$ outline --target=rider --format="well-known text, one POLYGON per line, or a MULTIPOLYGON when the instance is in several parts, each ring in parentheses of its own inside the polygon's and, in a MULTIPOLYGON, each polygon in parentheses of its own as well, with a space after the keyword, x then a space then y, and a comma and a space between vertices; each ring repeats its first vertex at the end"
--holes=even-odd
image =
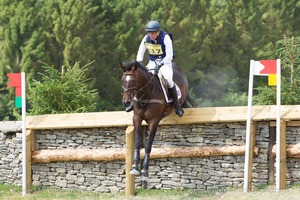
MULTIPOLYGON (((172 67, 173 51, 173 46, 171 38, 169 34, 161 29, 159 21, 150 21, 146 26, 145 31, 149 32, 144 37, 140 44, 136 59, 139 62, 143 61, 144 54, 147 48, 149 57, 149 62, 146 67, 153 72, 156 66, 155 59, 163 59, 163 64, 160 69, 161 72, 165 79, 167 80, 169 93, 175 106, 175 111, 178 116, 183 117, 184 112, 178 101, 178 96, 177 92, 176 87, 173 81, 173 71, 172 67)), ((126 108, 126 112, 133 110, 133 104, 126 108)))

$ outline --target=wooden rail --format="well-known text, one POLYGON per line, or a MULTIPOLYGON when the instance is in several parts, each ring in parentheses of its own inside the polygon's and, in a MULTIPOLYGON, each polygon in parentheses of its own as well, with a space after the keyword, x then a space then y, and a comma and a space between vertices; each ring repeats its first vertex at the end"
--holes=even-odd
MULTIPOLYGON (((83 161, 81 162, 90 161, 104 161, 125 160, 126 156, 126 150, 122 148, 111 148, 107 149, 73 149, 37 150, 33 152, 31 157, 32 163, 47 163, 60 162, 83 161)), ((224 146, 220 147, 206 146, 201 147, 169 147, 153 148, 151 152, 151 159, 170 158, 198 157, 221 156, 240 156, 245 155, 245 146, 224 146)), ((258 148, 254 146, 254 155, 258 156, 258 148)), ((144 151, 141 152, 141 159, 145 158, 144 157, 144 151)))
MULTIPOLYGON (((300 156, 300 143, 296 144, 292 144, 286 145, 286 156, 290 158, 298 158, 299 160, 300 156)), ((272 154, 275 158, 276 152, 276 145, 274 145, 272 149, 272 154)))

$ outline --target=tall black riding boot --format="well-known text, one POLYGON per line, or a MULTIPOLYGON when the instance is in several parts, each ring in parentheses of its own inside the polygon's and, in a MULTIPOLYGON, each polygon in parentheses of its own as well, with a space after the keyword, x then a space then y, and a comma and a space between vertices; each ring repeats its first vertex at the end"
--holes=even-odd
POLYGON ((184 113, 184 112, 181 106, 178 101, 178 96, 175 84, 172 88, 169 88, 169 92, 173 102, 175 106, 175 113, 180 117, 182 117, 184 113))
POLYGON ((133 110, 133 102, 131 102, 131 104, 127 107, 125 109, 126 112, 129 112, 133 110))

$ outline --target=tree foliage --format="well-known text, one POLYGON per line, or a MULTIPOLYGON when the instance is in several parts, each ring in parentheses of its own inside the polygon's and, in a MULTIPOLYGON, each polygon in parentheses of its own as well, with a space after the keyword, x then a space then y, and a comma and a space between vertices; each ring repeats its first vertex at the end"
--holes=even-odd
POLYGON ((84 74, 87 70, 86 66, 81 68, 79 63, 75 63, 73 67, 66 67, 66 70, 62 67, 62 72, 60 72, 52 66, 47 65, 43 66, 45 73, 38 73, 42 76, 41 81, 34 80, 30 85, 28 97, 31 106, 30 113, 35 115, 42 114, 74 113, 79 112, 86 112, 93 111, 96 105, 95 100, 96 102, 97 92, 94 90, 88 90, 85 82, 87 81, 84 74))
MULTIPOLYGON (((55 0, 49 1, 23 0, 0 0, 0 74, 0 101, 0 118, 5 118, 13 119, 13 91, 6 88, 7 79, 6 74, 10 72, 26 71, 27 83, 43 80, 39 73, 44 73, 45 69, 41 63, 46 63, 61 72, 63 65, 67 68, 72 68, 72 63, 79 62, 85 64, 94 62, 84 73, 90 78, 85 84, 88 90, 96 89, 98 93, 95 111, 118 110, 122 109, 121 100, 121 94, 122 90, 120 82, 121 72, 118 67, 120 62, 135 59, 139 44, 145 33, 144 29, 147 22, 154 19, 159 21, 163 29, 173 34, 176 65, 181 67, 187 76, 189 83, 190 93, 199 106, 217 106, 246 105, 244 98, 248 85, 249 61, 253 59, 257 60, 270 58, 264 53, 271 49, 285 34, 287 38, 300 35, 300 0, 294 0, 207 0, 175 1, 146 0, 142 1, 136 0, 55 0)), ((263 79, 254 84, 258 87, 265 83, 263 79)), ((35 106, 29 103, 29 107, 35 106)))

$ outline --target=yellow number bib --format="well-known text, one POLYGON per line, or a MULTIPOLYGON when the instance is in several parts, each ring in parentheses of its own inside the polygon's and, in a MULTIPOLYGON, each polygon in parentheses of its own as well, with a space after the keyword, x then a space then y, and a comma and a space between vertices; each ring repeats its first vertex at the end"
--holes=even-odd
POLYGON ((148 51, 150 55, 161 55, 163 54, 162 47, 160 44, 157 44, 145 43, 145 46, 148 51))

